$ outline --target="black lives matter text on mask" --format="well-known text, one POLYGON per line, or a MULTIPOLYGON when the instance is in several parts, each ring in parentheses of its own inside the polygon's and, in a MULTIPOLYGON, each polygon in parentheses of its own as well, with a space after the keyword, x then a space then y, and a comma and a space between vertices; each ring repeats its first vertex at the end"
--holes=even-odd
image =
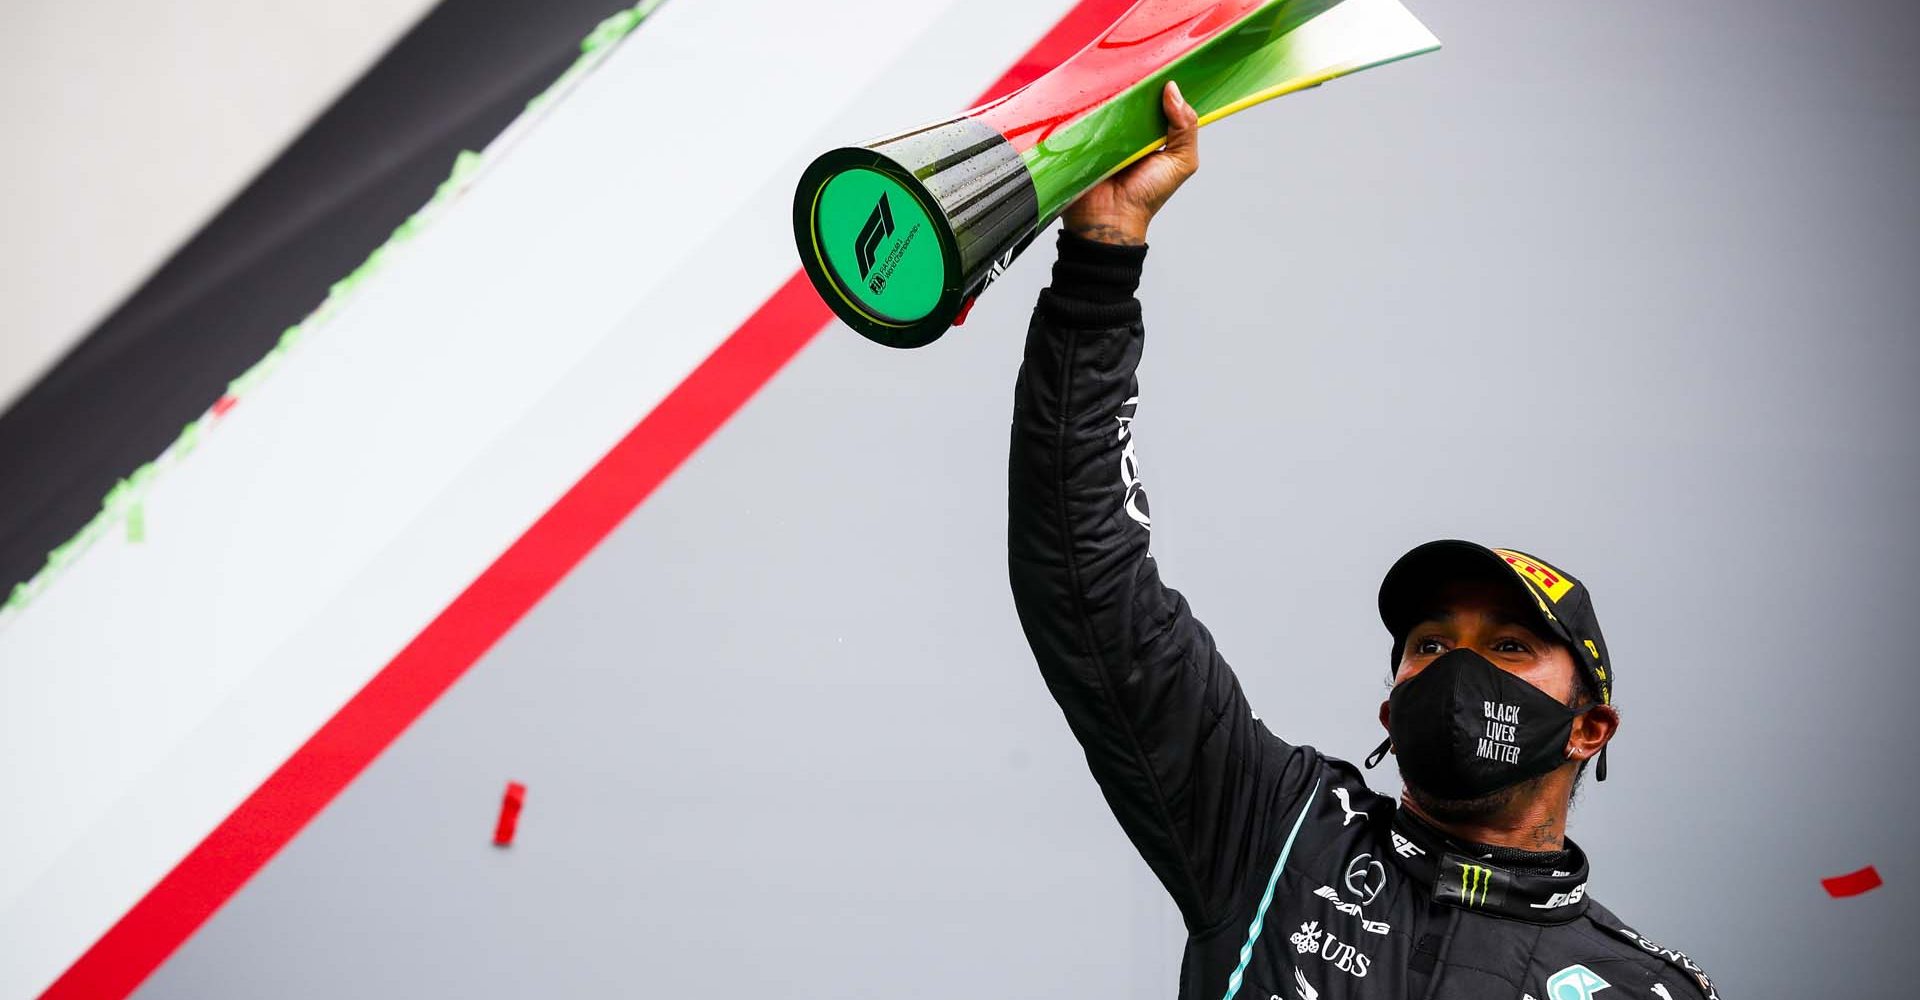
POLYGON ((1501 669, 1471 649, 1461 648, 1439 655, 1424 670, 1394 686, 1390 697, 1392 746, 1399 755, 1403 778, 1416 787, 1444 798, 1473 799, 1559 767, 1565 758, 1561 753, 1578 713, 1530 683, 1501 669))
POLYGON ((1518 763, 1519 749, 1516 743, 1519 718, 1519 706, 1495 701, 1483 701, 1484 733, 1478 740, 1475 751, 1477 757, 1508 764, 1518 763))

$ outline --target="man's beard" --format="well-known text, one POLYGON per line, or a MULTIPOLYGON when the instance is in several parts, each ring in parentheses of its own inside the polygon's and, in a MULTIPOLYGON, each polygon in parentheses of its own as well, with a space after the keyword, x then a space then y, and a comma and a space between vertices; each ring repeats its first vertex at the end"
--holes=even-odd
POLYGON ((1497 818, 1511 809, 1517 802, 1531 797, 1552 771, 1476 798, 1468 799, 1447 799, 1429 794, 1410 783, 1403 784, 1410 800, 1431 819, 1445 823, 1461 823, 1482 822, 1497 818))

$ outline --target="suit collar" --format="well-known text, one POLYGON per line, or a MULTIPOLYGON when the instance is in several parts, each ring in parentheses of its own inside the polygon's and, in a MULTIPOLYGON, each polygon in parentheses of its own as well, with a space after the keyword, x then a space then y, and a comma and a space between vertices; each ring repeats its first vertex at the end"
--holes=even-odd
POLYGON ((1540 924, 1563 924, 1584 914, 1589 904, 1584 892, 1590 869, 1586 855, 1570 838, 1562 855, 1545 858, 1558 864, 1530 866, 1512 852, 1461 842, 1433 828, 1403 808, 1396 809, 1391 828, 1396 863, 1410 878, 1427 887, 1432 900, 1460 908, 1540 924))

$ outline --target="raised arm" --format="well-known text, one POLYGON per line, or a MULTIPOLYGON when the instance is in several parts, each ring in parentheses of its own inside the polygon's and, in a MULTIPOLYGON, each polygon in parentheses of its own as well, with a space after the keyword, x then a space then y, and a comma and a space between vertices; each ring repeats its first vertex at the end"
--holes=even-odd
MULTIPOLYGON (((1051 287, 1041 293, 1031 324, 1015 400, 1009 482, 1009 566, 1017 610, 1036 659, 1115 815, 1196 931, 1224 917, 1259 852, 1267 813, 1298 798, 1309 769, 1306 754, 1273 738, 1253 716, 1233 673, 1179 593, 1163 585, 1149 550, 1149 513, 1139 480, 1130 429, 1139 397, 1135 373, 1145 339, 1139 303, 1133 296, 1145 256, 1143 219, 1130 246, 1129 230, 1116 229, 1107 242, 1083 237, 1085 217, 1068 216, 1051 287)), ((1193 142, 1192 111, 1171 97, 1169 153, 1193 142)), ((1192 172, 1190 161, 1172 183, 1192 172)))

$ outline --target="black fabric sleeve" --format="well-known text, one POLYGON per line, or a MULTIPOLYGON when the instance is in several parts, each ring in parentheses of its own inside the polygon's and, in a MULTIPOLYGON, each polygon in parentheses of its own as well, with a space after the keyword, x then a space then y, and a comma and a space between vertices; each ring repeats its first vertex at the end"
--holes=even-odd
POLYGON ((1138 483, 1130 426, 1137 403, 1136 369, 1145 339, 1136 289, 1147 249, 1093 243, 1062 231, 1052 285, 1042 292, 1032 318, 1014 406, 1009 485, 1009 570, 1018 615, 1047 685, 1061 707, 1112 810, 1143 857, 1174 898, 1192 931, 1204 930, 1229 915, 1236 898, 1264 856, 1271 865, 1272 847, 1263 843, 1275 811, 1288 811, 1306 789, 1315 755, 1276 740, 1254 716, 1231 669, 1179 593, 1163 585, 1149 550, 1149 513, 1138 483))

